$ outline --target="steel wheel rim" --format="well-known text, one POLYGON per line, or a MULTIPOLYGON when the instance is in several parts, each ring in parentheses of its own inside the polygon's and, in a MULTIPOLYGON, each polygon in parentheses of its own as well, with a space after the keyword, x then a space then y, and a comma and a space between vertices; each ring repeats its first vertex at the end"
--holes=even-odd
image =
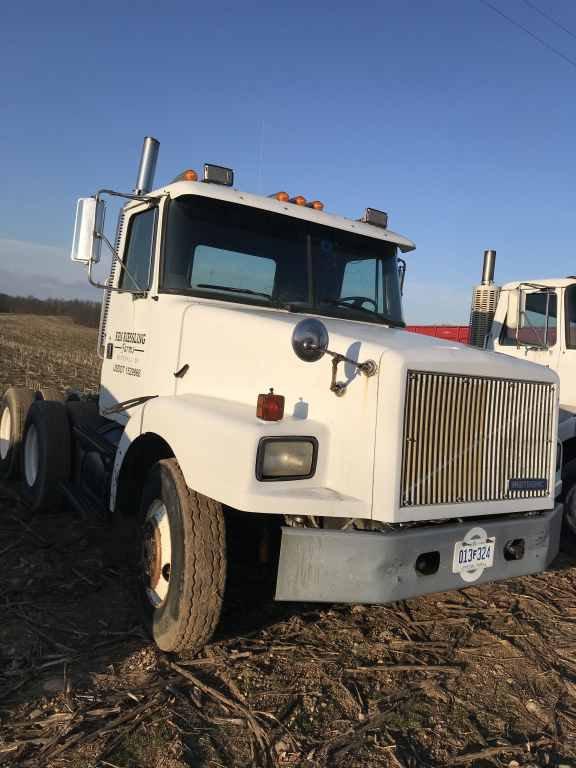
POLYGON ((170 583, 172 552, 170 527, 167 507, 162 500, 156 499, 151 504, 146 515, 144 526, 143 550, 142 554, 144 579, 146 596, 151 605, 156 608, 163 604, 168 594, 170 583))
POLYGON ((38 476, 39 464, 39 448, 38 433, 34 424, 32 424, 27 431, 25 440, 24 451, 24 466, 26 483, 31 488, 34 484, 38 476))
POLYGON ((0 459, 4 460, 7 458, 11 443, 12 427, 12 418, 9 406, 5 406, 2 412, 0 423, 0 459))

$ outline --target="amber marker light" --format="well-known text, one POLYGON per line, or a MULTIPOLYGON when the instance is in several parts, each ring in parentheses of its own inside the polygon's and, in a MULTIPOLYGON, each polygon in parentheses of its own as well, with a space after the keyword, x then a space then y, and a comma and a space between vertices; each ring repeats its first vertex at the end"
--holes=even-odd
POLYGON ((290 198, 290 202, 297 205, 302 206, 306 206, 306 199, 301 195, 299 195, 292 198, 290 198))
POLYGON ((278 191, 280 192, 274 193, 273 195, 269 196, 278 200, 278 201, 285 202, 289 201, 289 195, 287 192, 283 191, 278 191))
POLYGON ((324 205, 321 201, 317 200, 314 200, 314 201, 307 203, 307 207, 309 207, 315 210, 321 211, 324 209, 324 205))
POLYGON ((198 181, 198 177, 197 172, 191 169, 187 169, 182 175, 183 180, 190 181, 198 181))
POLYGON ((257 418, 267 421, 279 421, 283 418, 284 412, 284 404, 285 400, 284 396, 275 394, 272 388, 268 394, 259 394, 257 401, 257 418))

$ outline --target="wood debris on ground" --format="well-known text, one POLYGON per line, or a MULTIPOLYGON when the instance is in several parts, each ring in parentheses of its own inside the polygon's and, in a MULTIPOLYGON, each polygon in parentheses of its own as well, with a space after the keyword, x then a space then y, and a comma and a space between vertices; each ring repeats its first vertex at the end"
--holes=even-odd
POLYGON ((575 765, 576 757, 576 564, 564 556, 549 573, 386 606, 318 606, 275 603, 255 588, 257 574, 243 574, 251 583, 248 591, 240 583, 232 586, 222 624, 213 642, 196 658, 176 659, 157 651, 139 627, 133 563, 124 556, 130 532, 62 514, 31 518, 12 491, 0 487, 0 611, 0 767, 115 766, 119 768, 205 766, 432 766, 575 765))

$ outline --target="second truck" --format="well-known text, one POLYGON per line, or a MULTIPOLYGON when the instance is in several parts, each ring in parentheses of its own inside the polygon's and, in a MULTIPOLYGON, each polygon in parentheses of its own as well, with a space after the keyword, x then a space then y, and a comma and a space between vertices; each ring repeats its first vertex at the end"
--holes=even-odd
POLYGON ((125 194, 107 190, 79 201, 72 258, 87 268, 90 282, 104 242, 104 196, 117 194, 126 200, 119 218, 110 274, 105 284, 99 340, 102 368, 99 399, 55 401, 19 387, 7 390, 0 415, 0 471, 5 479, 19 481, 30 505, 39 512, 65 503, 92 512, 132 516, 140 543, 140 581, 148 625, 157 644, 166 651, 198 650, 210 637, 220 617, 230 548, 225 544, 232 525, 266 542, 272 529, 280 545, 256 548, 276 569, 277 600, 379 603, 542 571, 558 552, 562 508, 555 500, 559 388, 556 373, 532 363, 403 332, 401 288, 405 264, 399 255, 414 250, 412 241, 388 229, 387 214, 369 207, 358 221, 327 213, 320 202, 281 192, 265 198, 234 189, 232 170, 207 164, 201 174, 187 169, 171 183, 152 188, 158 142, 146 139, 135 191, 125 194))

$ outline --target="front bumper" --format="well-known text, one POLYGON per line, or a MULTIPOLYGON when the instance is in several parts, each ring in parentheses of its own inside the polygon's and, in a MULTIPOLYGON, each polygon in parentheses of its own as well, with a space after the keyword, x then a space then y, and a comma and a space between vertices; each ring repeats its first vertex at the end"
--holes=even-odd
POLYGON ((558 503, 555 508, 530 517, 511 517, 470 520, 458 523, 427 525, 384 533, 283 527, 275 600, 353 603, 385 603, 430 593, 461 589, 474 584, 496 581, 543 571, 558 554, 563 506, 558 503), (453 556, 456 543, 463 540, 471 530, 480 526, 489 537, 496 537, 493 566, 482 569, 472 580, 464 580, 461 574, 453 572, 453 556), (425 575, 415 568, 418 556, 436 553, 430 560, 439 562, 436 572, 425 575), (521 559, 506 559, 504 550, 507 543, 519 540, 523 542, 521 559))

